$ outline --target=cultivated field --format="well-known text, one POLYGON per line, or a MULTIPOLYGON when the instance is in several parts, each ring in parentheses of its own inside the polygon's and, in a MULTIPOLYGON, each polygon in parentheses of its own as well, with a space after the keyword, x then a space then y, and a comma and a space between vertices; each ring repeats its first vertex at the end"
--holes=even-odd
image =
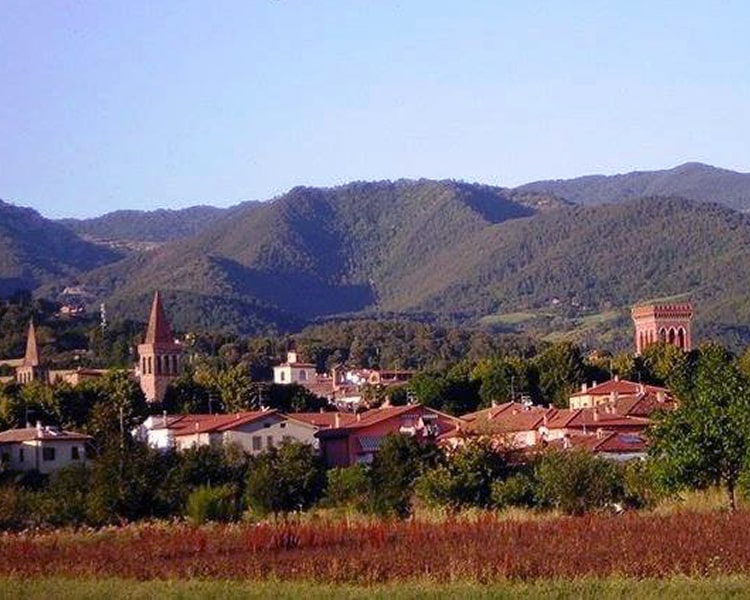
POLYGON ((707 578, 750 575, 750 511, 736 513, 680 513, 657 515, 594 516, 519 522, 488 516, 471 521, 351 523, 345 521, 190 527, 183 524, 142 525, 91 532, 58 532, 43 534, 6 534, 0 537, 0 576, 18 578, 108 578, 181 580, 194 579, 273 581, 365 585, 417 582, 476 584, 588 578, 707 578))

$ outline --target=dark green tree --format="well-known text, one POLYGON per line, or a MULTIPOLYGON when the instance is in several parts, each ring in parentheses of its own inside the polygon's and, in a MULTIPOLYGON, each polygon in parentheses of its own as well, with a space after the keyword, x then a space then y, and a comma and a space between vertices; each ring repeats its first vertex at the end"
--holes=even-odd
POLYGON ((654 424, 649 430, 650 453, 656 463, 661 480, 668 489, 678 489, 682 487, 702 488, 711 485, 720 485, 725 487, 731 511, 736 509, 736 486, 750 455, 750 390, 747 379, 742 376, 731 354, 719 345, 710 344, 700 348, 690 393, 680 397, 680 403, 676 410, 658 415, 654 424))
POLYGON ((437 456, 436 448, 422 445, 412 437, 399 434, 393 434, 386 436, 372 462, 370 473, 370 497, 373 511, 377 514, 404 518, 411 513, 411 499, 415 481, 427 467, 436 462, 437 456))
POLYGON ((251 461, 247 477, 245 499, 248 506, 259 515, 286 513, 306 509, 319 500, 323 493, 326 483, 325 468, 323 462, 311 446, 293 441, 287 441, 260 454, 251 461))

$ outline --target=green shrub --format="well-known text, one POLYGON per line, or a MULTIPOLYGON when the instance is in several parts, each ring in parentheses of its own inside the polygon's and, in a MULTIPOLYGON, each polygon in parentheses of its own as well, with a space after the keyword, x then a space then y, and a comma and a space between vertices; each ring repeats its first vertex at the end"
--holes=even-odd
POLYGON ((234 519, 237 513, 235 509, 235 493, 231 486, 226 485, 216 487, 202 486, 193 491, 188 498, 186 511, 189 520, 194 524, 199 525, 210 521, 217 522, 226 522, 234 519))
POLYGON ((602 508, 610 503, 623 500, 623 484, 622 475, 619 465, 581 449, 561 452, 552 451, 544 455, 536 465, 535 476, 538 482, 537 493, 542 503, 558 508, 567 514, 579 515, 595 509, 602 508))
POLYGON ((354 465, 346 468, 335 468, 328 470, 326 475, 327 479, 324 504, 329 507, 341 507, 345 506, 357 508, 363 508, 367 503, 369 483, 367 469, 364 465, 354 465))
POLYGON ((497 508, 502 509, 512 507, 521 507, 530 508, 536 505, 537 501, 536 496, 536 483, 530 475, 525 473, 518 473, 503 480, 496 481, 492 484, 491 493, 492 504, 497 508))
POLYGON ((320 458, 310 445, 292 441, 283 443, 278 448, 273 447, 257 456, 251 461, 247 477, 245 497, 248 506, 259 515, 283 513, 307 509, 321 498, 326 482, 325 468, 320 458))

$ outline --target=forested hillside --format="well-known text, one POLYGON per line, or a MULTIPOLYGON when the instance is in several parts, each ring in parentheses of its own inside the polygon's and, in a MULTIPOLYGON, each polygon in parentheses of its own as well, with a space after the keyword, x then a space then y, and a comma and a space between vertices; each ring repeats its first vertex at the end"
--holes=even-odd
POLYGON ((718 203, 742 211, 750 211, 750 174, 736 172, 699 163, 687 163, 669 170, 651 171, 640 171, 610 176, 592 175, 566 180, 539 181, 520 186, 517 190, 552 193, 575 203, 588 205, 616 202, 654 195, 671 196, 678 196, 697 201, 718 203))
MULTIPOLYGON (((230 219, 223 219, 201 235, 166 245, 150 253, 131 256, 120 263, 92 272, 86 281, 109 291, 112 304, 125 311, 141 310, 143 292, 157 288, 186 294, 214 305, 212 312, 222 313, 224 303, 251 305, 250 312, 274 310, 307 319, 346 312, 388 309, 409 287, 412 274, 459 240, 470 237, 495 223, 555 210, 565 205, 553 197, 535 194, 510 193, 503 189, 452 182, 402 181, 391 183, 357 183, 331 189, 297 188, 273 202, 236 211, 230 219)), ((181 311, 188 321, 210 321, 202 307, 190 312, 181 311)))
POLYGON ((97 240, 108 241, 153 242, 165 242, 195 235, 205 230, 225 214, 227 210, 209 206, 196 206, 179 210, 160 209, 152 211, 120 210, 90 219, 63 219, 58 221, 80 235, 97 240))
POLYGON ((64 226, 44 218, 32 209, 20 207, 0 201, 0 297, 7 296, 21 290, 30 290, 47 283, 72 278, 83 272, 117 260, 121 256, 111 250, 84 241, 64 226))
POLYGON ((750 217, 716 204, 675 197, 652 196, 593 206, 574 205, 551 194, 515 190, 450 181, 404 180, 393 182, 354 183, 334 188, 296 188, 271 202, 243 204, 223 212, 196 234, 158 244, 154 249, 120 256, 79 239, 73 232, 28 210, 0 204, 0 242, 6 250, 0 258, 4 295, 24 286, 52 296, 65 284, 80 283, 120 319, 145 320, 152 291, 160 288, 178 330, 219 330, 258 334, 292 332, 310 323, 345 317, 414 319, 443 324, 482 324, 498 331, 526 333, 552 340, 566 338, 618 348, 630 343, 629 307, 635 302, 665 296, 691 297, 696 305, 697 338, 718 337, 735 348, 750 342, 750 307, 745 286, 750 277, 750 217))

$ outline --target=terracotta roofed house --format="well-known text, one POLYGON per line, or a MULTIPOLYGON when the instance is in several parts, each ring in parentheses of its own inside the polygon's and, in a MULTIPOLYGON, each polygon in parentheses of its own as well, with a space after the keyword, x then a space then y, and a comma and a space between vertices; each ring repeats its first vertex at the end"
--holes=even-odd
POLYGON ((340 426, 321 430, 315 435, 321 441, 321 451, 328 466, 348 466, 358 463, 370 463, 377 452, 383 440, 387 435, 400 433, 414 436, 421 441, 434 441, 441 435, 456 428, 462 421, 458 418, 420 405, 403 406, 372 409, 358 414, 347 423, 341 422, 340 426))
POLYGON ((296 420, 274 410, 215 415, 205 414, 171 415, 151 416, 134 432, 136 437, 159 449, 174 448, 178 450, 207 445, 217 446, 226 445, 235 445, 248 454, 256 454, 273 446, 277 446, 286 440, 294 440, 317 447, 318 443, 314 435, 317 430, 315 426, 301 420, 296 420))

